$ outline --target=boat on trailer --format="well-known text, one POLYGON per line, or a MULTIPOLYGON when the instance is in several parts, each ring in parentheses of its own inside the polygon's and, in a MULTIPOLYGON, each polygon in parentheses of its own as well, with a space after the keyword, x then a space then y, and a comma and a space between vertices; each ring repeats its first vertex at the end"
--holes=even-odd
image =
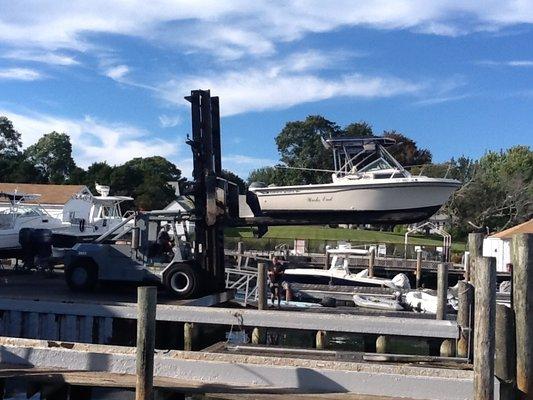
POLYGON ((381 224, 408 224, 423 221, 438 211, 460 185, 458 180, 443 178, 435 178, 419 175, 412 175, 385 149, 396 144, 395 139, 380 137, 369 138, 340 138, 322 139, 325 148, 333 151, 334 165, 331 183, 285 186, 266 185, 254 182, 249 188, 257 197, 260 209, 264 215, 276 218, 297 219, 328 223, 381 224))
POLYGON ((0 198, 8 201, 9 207, 0 213, 0 258, 7 258, 16 257, 20 255, 22 251, 22 247, 19 241, 20 231, 25 228, 38 229, 54 229, 62 227, 63 223, 60 219, 52 217, 38 202, 41 194, 31 194, 20 192, 16 190, 12 192, 0 192, 0 198))
POLYGON ((126 201, 132 201, 133 197, 123 196, 111 196, 109 186, 100 185, 96 182, 95 186, 99 196, 84 196, 78 200, 79 206, 73 210, 64 210, 64 218, 69 221, 65 226, 53 230, 52 237, 53 252, 55 257, 61 257, 65 250, 72 247, 77 243, 91 241, 111 230, 124 221, 133 211, 129 211, 124 214, 121 209, 121 204, 126 201))

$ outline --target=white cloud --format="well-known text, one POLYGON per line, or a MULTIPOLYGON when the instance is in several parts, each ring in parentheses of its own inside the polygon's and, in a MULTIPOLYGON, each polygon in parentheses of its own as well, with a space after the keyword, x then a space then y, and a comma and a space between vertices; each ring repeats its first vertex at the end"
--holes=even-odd
POLYGON ((73 148, 75 162, 82 167, 86 167, 95 161, 106 161, 112 165, 121 164, 135 157, 145 157, 157 155, 168 157, 176 155, 179 146, 175 143, 156 138, 149 132, 130 125, 119 123, 111 123, 100 121, 88 116, 82 119, 72 119, 43 114, 22 114, 5 110, 0 110, 0 115, 5 115, 12 121, 15 127, 22 135, 23 146, 26 147, 34 143, 44 134, 52 131, 63 132, 69 134, 73 148))
POLYGON ((42 79, 43 75, 39 72, 35 70, 26 68, 8 68, 4 69, 0 69, 0 80, 13 80, 32 81, 42 79))
POLYGON ((161 127, 165 128, 169 128, 174 127, 180 124, 181 122, 181 118, 179 115, 173 116, 164 115, 164 114, 159 116, 159 120, 161 127))
POLYGON ((453 36, 479 31, 492 31, 514 25, 533 23, 533 2, 525 0, 506 1, 494 0, 481 1, 477 0, 452 1, 446 0, 398 0, 394 1, 376 0, 339 0, 333 3, 320 0, 307 0, 284 2, 236 0, 232 1, 200 0, 158 0, 150 3, 140 0, 113 2, 102 0, 94 0, 90 2, 59 2, 52 0, 31 2, 32 13, 28 13, 28 3, 24 1, 11 2, 3 5, 0 17, 0 41, 19 48, 68 49, 83 51, 93 49, 96 34, 116 34, 136 37, 162 44, 175 44, 191 50, 210 51, 219 57, 234 59, 247 55, 267 55, 275 52, 277 43, 298 40, 311 33, 329 32, 351 26, 361 26, 379 29, 404 29, 431 34, 453 36))
POLYGON ((334 78, 325 78, 309 73, 294 73, 287 69, 275 67, 245 69, 244 70, 215 73, 201 77, 190 76, 172 80, 159 86, 160 94, 165 100, 182 105, 186 104, 182 97, 183 93, 187 93, 190 88, 210 88, 212 92, 224 99, 221 109, 221 114, 225 116, 247 112, 287 108, 298 104, 323 100, 339 96, 373 98, 416 93, 422 89, 422 85, 391 77, 368 76, 355 73, 342 75, 334 78))
POLYGON ((129 67, 125 65, 117 65, 119 66, 114 66, 107 69, 106 70, 104 74, 108 77, 112 79, 120 82, 130 71, 129 67))
POLYGON ((533 67, 533 60, 515 60, 503 61, 487 60, 483 60, 476 63, 480 65, 493 66, 497 66, 518 67, 533 67))
POLYGON ((449 102, 462 100, 464 99, 473 97, 473 94, 465 93, 467 94, 463 94, 444 96, 439 96, 427 98, 417 101, 412 104, 416 105, 425 106, 440 104, 449 102))
POLYGON ((11 59, 25 61, 31 61, 54 65, 70 66, 80 64, 75 58, 59 53, 49 52, 36 51, 14 50, 15 51, 10 51, 0 57, 11 59))

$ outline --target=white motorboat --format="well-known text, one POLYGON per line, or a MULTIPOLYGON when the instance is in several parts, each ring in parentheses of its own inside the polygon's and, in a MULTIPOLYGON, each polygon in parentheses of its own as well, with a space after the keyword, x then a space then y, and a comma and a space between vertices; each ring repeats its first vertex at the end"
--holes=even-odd
POLYGON ((283 280, 289 283, 332 285, 355 286, 387 287, 395 290, 408 288, 409 283, 404 274, 399 274, 391 279, 376 277, 369 277, 366 269, 356 273, 352 273, 349 268, 349 258, 358 255, 368 255, 368 250, 363 249, 342 248, 338 249, 327 249, 331 256, 331 264, 328 270, 316 268, 292 268, 284 270, 283 280))
POLYGON ((21 250, 21 245, 19 242, 19 233, 22 228, 42 229, 54 229, 62 227, 63 223, 60 219, 52 217, 46 211, 37 201, 40 196, 39 194, 29 194, 16 191, 12 192, 0 192, 0 198, 9 201, 9 207, 0 213, 0 253, 7 258, 18 254, 21 250))
POLYGON ((334 168, 332 176, 332 183, 286 186, 265 185, 260 183, 253 183, 249 188, 257 197, 261 212, 266 216, 313 222, 338 223, 349 223, 402 224, 418 222, 427 219, 437 211, 460 185, 459 180, 410 175, 385 148, 394 145, 395 141, 389 138, 341 138, 323 140, 324 147, 333 151, 334 159, 334 168))
POLYGON ((382 310, 395 311, 403 311, 404 309, 397 298, 386 297, 384 296, 366 295, 354 294, 353 297, 354 304, 358 307, 382 310))
POLYGON ((114 228, 121 223, 128 217, 128 212, 124 214, 121 209, 121 202, 133 200, 133 197, 123 196, 109 196, 110 187, 96 184, 96 190, 99 192, 100 196, 83 195, 70 202, 63 212, 63 220, 69 224, 53 231, 52 240, 54 248, 54 254, 57 256, 61 249, 72 247, 76 243, 91 240, 101 235, 114 228))

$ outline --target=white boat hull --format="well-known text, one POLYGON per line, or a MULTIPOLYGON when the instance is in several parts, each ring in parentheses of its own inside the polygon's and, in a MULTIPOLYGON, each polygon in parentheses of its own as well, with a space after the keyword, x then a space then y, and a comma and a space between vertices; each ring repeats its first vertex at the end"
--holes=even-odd
POLYGON ((459 185, 455 180, 426 178, 422 179, 409 178, 407 179, 389 179, 378 182, 368 183, 357 181, 353 183, 336 183, 315 185, 257 188, 251 189, 257 196, 261 212, 266 215, 279 217, 298 218, 312 220, 322 220, 333 223, 410 223, 423 220, 434 214, 449 198, 459 185))

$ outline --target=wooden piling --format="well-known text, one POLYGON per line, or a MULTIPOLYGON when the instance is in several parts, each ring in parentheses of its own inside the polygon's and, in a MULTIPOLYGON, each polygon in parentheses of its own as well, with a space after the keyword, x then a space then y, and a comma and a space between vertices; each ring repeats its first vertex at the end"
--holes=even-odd
POLYGON ((258 310, 262 310, 267 309, 267 271, 266 267, 264 263, 258 263, 257 291, 258 295, 258 310))
POLYGON ((317 331, 316 336, 316 349, 322 350, 326 348, 327 342, 327 332, 325 331, 319 330, 321 331, 317 331))
POLYGON ((422 251, 417 251, 416 268, 416 287, 417 289, 420 288, 421 284, 422 268, 422 251))
POLYGON ((469 279, 468 281, 473 283, 475 286, 475 282, 476 276, 475 277, 476 270, 476 261, 482 257, 483 251, 483 244, 484 234, 480 233, 470 233, 468 236, 469 260, 470 261, 467 268, 469 279))
POLYGON ((197 340, 198 332, 197 325, 193 323, 184 323, 183 328, 184 326, 184 344, 183 348, 187 351, 191 351, 195 350, 195 346, 197 345, 197 340))
POLYGON ((475 321, 474 344, 474 400, 490 400, 494 399, 494 364, 495 342, 495 316, 496 294, 496 275, 495 258, 480 257, 474 262, 476 266, 475 275, 475 321))
POLYGON ((467 282, 471 281, 470 280, 470 254, 467 250, 464 254, 464 280, 467 282))
POLYGON ((513 305, 515 314, 516 334, 516 352, 517 356, 516 365, 516 375, 517 387, 521 396, 528 399, 533 398, 533 234, 519 234, 513 236, 511 250, 513 266, 513 305))
POLYGON ((455 342, 454 340, 447 339, 442 341, 440 348, 440 356, 443 357, 452 357, 455 355, 456 351, 456 347, 455 342))
POLYGON ((330 268, 331 257, 329 252, 327 251, 326 250, 325 260, 324 269, 327 270, 330 268))
POLYGON ((382 335, 380 335, 376 340, 376 353, 388 353, 389 341, 389 340, 386 336, 382 335))
POLYGON ((472 353, 471 351, 473 344, 473 333, 474 323, 473 318, 474 314, 473 310, 474 302, 474 287, 466 281, 458 281, 458 303, 457 322, 460 327, 460 337, 457 344, 457 357, 471 358, 472 353))
POLYGON ((265 328, 255 327, 252 332, 252 338, 251 340, 252 344, 264 344, 266 341, 266 330, 265 328))
POLYGON ((374 273, 375 255, 375 248, 371 248, 370 252, 369 253, 368 272, 368 276, 370 277, 374 277, 374 273))
POLYGON ((242 267, 243 249, 243 242, 238 242, 237 245, 237 250, 238 254, 237 261, 237 267, 240 269, 242 267))
POLYGON ((137 330, 136 367, 136 400, 147 400, 152 399, 154 357, 156 318, 157 292, 157 287, 138 287, 138 307, 137 330))
POLYGON ((445 263, 438 264, 437 277, 437 306, 436 319, 441 320, 445 320, 447 313, 447 305, 448 283, 448 265, 445 263))
POLYGON ((496 311, 495 346, 495 375, 500 381, 500 399, 505 400, 510 400, 515 398, 516 370, 516 354, 515 331, 515 326, 514 313, 512 309, 502 304, 496 304, 496 311))

